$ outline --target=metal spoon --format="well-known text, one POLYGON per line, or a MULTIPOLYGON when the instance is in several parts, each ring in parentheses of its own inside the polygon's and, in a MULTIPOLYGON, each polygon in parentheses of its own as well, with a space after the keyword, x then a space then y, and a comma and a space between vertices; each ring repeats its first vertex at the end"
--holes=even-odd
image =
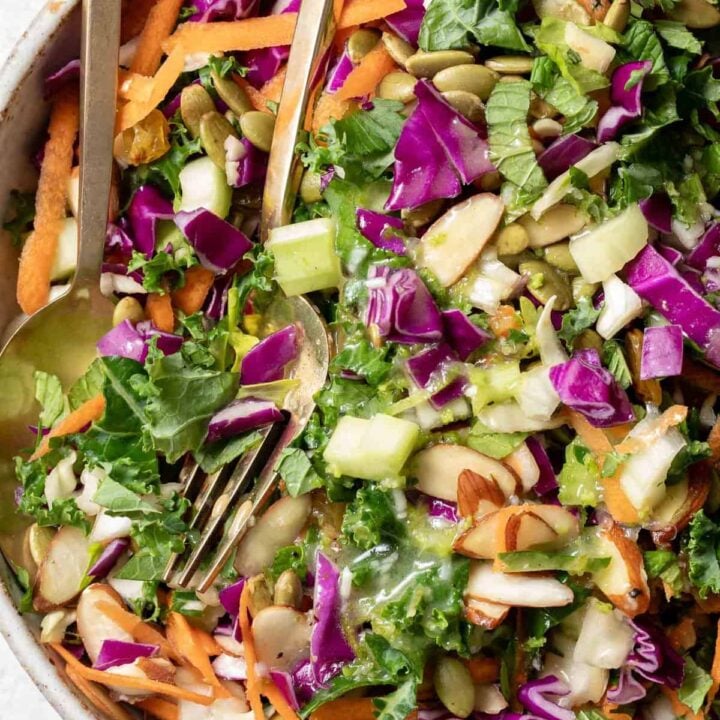
POLYGON ((113 303, 100 293, 99 284, 106 231, 111 183, 120 23, 120 3, 116 0, 83 0, 81 64, 79 238, 77 267, 73 281, 65 294, 34 314, 15 330, 0 352, 0 384, 4 397, 0 412, 0 548, 9 559, 18 564, 27 564, 27 558, 22 551, 22 528, 28 522, 16 512, 12 497, 16 483, 13 458, 22 449, 32 446, 34 439, 27 426, 36 420, 38 408, 34 398, 34 373, 39 370, 57 375, 66 388, 83 373, 96 355, 96 342, 112 325, 113 303))

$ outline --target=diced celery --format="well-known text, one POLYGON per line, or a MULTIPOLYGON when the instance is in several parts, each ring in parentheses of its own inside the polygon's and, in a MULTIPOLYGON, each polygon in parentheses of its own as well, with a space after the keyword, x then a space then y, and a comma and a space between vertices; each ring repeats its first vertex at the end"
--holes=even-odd
POLYGON ((271 230, 268 246, 273 253, 275 260, 276 279, 286 295, 291 296, 329 288, 338 288, 342 280, 340 261, 335 252, 335 222, 327 217, 312 220, 276 228, 271 230))
POLYGON ((472 406, 475 414, 488 404, 492 402, 499 402, 513 398, 520 384, 520 368, 519 361, 510 361, 483 368, 470 368, 470 380, 476 390, 472 396, 472 406))
POLYGON ((208 157, 202 157, 187 164, 179 174, 182 199, 179 209, 187 211, 204 208, 223 218, 228 215, 231 203, 232 190, 228 184, 225 172, 216 166, 214 162, 208 157))
POLYGON ((419 432, 418 426, 412 422, 382 414, 377 414, 370 420, 347 416, 341 418, 324 452, 324 458, 328 464, 328 469, 335 474, 370 480, 383 480, 397 478, 415 446, 419 432))
POLYGON ((68 279, 75 271, 77 262, 78 242, 78 225, 77 220, 73 217, 68 217, 63 220, 50 277, 52 281, 68 279))

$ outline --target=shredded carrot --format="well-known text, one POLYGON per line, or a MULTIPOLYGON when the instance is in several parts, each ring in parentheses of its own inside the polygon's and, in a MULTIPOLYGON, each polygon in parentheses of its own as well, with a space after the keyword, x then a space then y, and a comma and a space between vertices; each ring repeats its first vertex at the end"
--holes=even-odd
POLYGON ((632 716, 625 713, 619 712, 615 712, 619 706, 617 704, 611 703, 606 700, 602 707, 602 713, 612 720, 633 720, 632 716))
POLYGON ((209 656, 217 656, 223 654, 223 649, 210 634, 200 629, 201 628, 192 627, 192 631, 195 642, 202 647, 203 651, 209 656))
POLYGON ((310 720, 375 720, 376 716, 375 708, 371 698, 342 698, 329 702, 321 706, 311 714, 310 720))
POLYGON ((181 46, 183 53, 209 52, 210 53, 244 51, 269 47, 291 45, 298 13, 285 13, 278 15, 274 15, 227 22, 199 23, 187 23, 182 26, 164 42, 163 47, 166 52, 172 52, 181 46))
POLYGON ((498 659, 486 657, 477 657, 463 661, 468 669, 475 684, 483 684, 495 682, 499 676, 500 663, 498 659))
POLYGON ((694 646, 697 640, 697 634, 695 629, 694 620, 690 617, 685 616, 678 624, 671 627, 667 632, 668 638, 673 648, 679 652, 683 652, 694 646))
POLYGON ((90 668, 82 663, 60 644, 52 643, 51 647, 59 654, 78 675, 86 680, 99 683, 112 688, 129 688, 149 691, 161 695, 183 699, 206 706, 210 705, 215 701, 212 696, 199 694, 177 686, 144 678, 115 674, 90 668))
POLYGON ((149 13, 158 0, 123 0, 122 7, 122 26, 121 41, 123 44, 136 37, 140 34, 145 26, 149 13))
POLYGON ((712 685, 708 693, 706 704, 706 708, 710 706, 714 700, 720 687, 720 620, 718 620, 718 633, 715 644, 713 660, 710 673, 712 680, 712 685))
POLYGON ((32 314, 47 304, 49 296, 51 271, 57 250, 58 239, 65 214, 68 184, 72 170, 74 147, 79 121, 79 110, 77 89, 68 85, 60 93, 53 106, 48 130, 49 138, 45 146, 36 198, 36 213, 33 232, 25 242, 20 259, 17 284, 17 300, 24 313, 32 314))
POLYGON ((274 76, 263 85, 260 91, 266 102, 271 101, 269 102, 279 103, 281 98, 283 88, 287 71, 287 66, 283 66, 274 76))
POLYGON ((183 0, 158 0, 149 13, 138 43, 130 68, 131 72, 149 76, 154 74, 160 66, 162 55, 162 43, 169 37, 176 25, 183 0))
POLYGON ((383 43, 378 43, 361 61, 359 65, 353 69, 337 93, 338 97, 345 100, 368 95, 373 93, 383 78, 395 68, 395 63, 387 51, 383 43))
POLYGON ((333 15, 336 25, 340 21, 342 14, 344 8, 345 0, 333 0, 333 15))
POLYGON ((666 410, 654 421, 646 432, 632 437, 628 438, 616 446, 615 450, 622 454, 626 454, 635 453, 645 449, 656 440, 667 432, 671 428, 683 422, 687 416, 688 408, 683 405, 674 405, 666 410))
POLYGON ((266 100, 262 93, 242 77, 234 73, 231 78, 244 90, 255 110, 266 112, 270 112, 269 108, 266 105, 266 100))
POLYGON ((209 292, 213 285, 215 278, 214 274, 210 270, 200 265, 192 267, 185 272, 185 283, 183 287, 177 290, 172 293, 172 303, 187 315, 191 315, 201 309, 209 292))
POLYGON ((67 676, 80 691, 89 701, 94 706, 113 720, 132 720, 132 716, 109 697, 105 691, 87 680, 68 664, 65 669, 67 676))
POLYGON ((50 439, 63 436, 81 431, 87 425, 101 418, 105 410, 105 399, 103 395, 97 395, 84 403, 73 411, 59 422, 50 431, 45 437, 33 454, 30 459, 34 460, 45 455, 50 449, 49 443, 50 439))
POLYGON ((299 720, 298 716, 277 687, 272 681, 267 679, 261 682, 261 692, 270 702, 283 720, 299 720))
POLYGON ((142 120, 161 103, 184 69, 185 50, 181 47, 177 47, 170 53, 157 72, 151 79, 151 86, 150 93, 145 101, 131 101, 122 106, 118 111, 115 130, 117 134, 133 126, 142 120))
POLYGON ((244 647, 247 670, 246 692, 249 703, 256 720, 265 720, 260 692, 259 680, 257 675, 256 664, 257 656, 254 644, 254 640, 251 629, 249 609, 249 586, 246 582, 241 594, 239 613, 239 621, 244 647))
POLYGON ((198 670, 206 683, 220 689, 221 684, 214 672, 211 662, 201 643, 197 642, 193 629, 183 615, 172 611, 168 616, 166 626, 168 639, 178 655, 190 665, 198 670))
POLYGON ((311 123, 306 117, 305 129, 311 129, 316 136, 321 128, 333 119, 342 119, 347 113, 350 107, 350 103, 338 97, 337 93, 322 93, 319 98, 313 112, 311 123))
POLYGON ((121 69, 119 73, 118 82, 118 97, 124 100, 133 101, 140 103, 147 102, 151 95, 154 85, 154 77, 149 77, 121 69))
POLYGON ((346 0, 340 20, 337 27, 341 29, 362 24, 383 18, 393 13, 398 12, 406 8, 406 4, 405 0, 346 0))
POLYGON ((148 316, 159 330, 166 332, 173 332, 175 322, 170 295, 168 294, 151 293, 147 297, 145 309, 148 316))
POLYGON ((607 507, 608 511, 617 522, 632 524, 639 522, 639 517, 636 509, 630 502, 620 484, 619 473, 611 477, 602 478, 603 495, 603 499, 607 507))
POLYGON ((490 328, 495 336, 500 337, 507 337, 513 329, 520 329, 522 326, 519 316, 511 305, 500 305, 495 313, 490 317, 489 322, 490 328))
POLYGON ((605 455, 613 450, 612 445, 605 434, 602 430, 591 425, 587 419, 582 415, 574 410, 568 412, 570 424, 586 446, 598 457, 604 459, 605 455))
POLYGON ((178 720, 179 716, 179 710, 176 704, 160 698, 148 698, 135 703, 135 706, 154 716, 160 720, 178 720))

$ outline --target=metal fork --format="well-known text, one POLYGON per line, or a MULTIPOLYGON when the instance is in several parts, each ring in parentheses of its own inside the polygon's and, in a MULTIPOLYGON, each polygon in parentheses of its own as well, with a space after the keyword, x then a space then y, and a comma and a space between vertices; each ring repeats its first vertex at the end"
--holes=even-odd
MULTIPOLYGON (((201 533, 201 538, 189 554, 173 555, 162 578, 173 587, 194 587, 202 593, 208 590, 259 513, 265 508, 277 487, 279 477, 274 469, 282 452, 303 430, 315 406, 313 397, 326 381, 331 349, 327 328, 315 308, 303 297, 278 298, 268 310, 267 333, 294 322, 303 333, 299 356, 290 375, 300 382, 287 396, 283 408, 284 420, 262 429, 260 444, 244 455, 234 467, 230 464, 208 477, 195 462, 186 464, 179 477, 184 484, 183 496, 193 503, 190 528, 201 533), (219 543, 208 568, 198 577, 197 572, 219 543)), ((295 151, 315 84, 320 80, 335 29, 332 0, 303 0, 289 56, 287 74, 276 120, 275 132, 268 163, 261 219, 261 241, 266 242, 270 229, 290 223, 300 178, 300 169, 295 151)))

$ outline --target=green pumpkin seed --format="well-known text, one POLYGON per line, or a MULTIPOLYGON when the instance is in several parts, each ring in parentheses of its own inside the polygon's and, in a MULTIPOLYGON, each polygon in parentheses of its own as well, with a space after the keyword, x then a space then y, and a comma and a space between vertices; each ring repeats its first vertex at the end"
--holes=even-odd
POLYGON ((559 137, 562 132, 563 126, 558 122, 550 118, 543 118, 535 121, 532 125, 533 133, 541 139, 559 137))
POLYGON ((321 174, 310 170, 306 170, 303 175, 299 190, 301 198, 305 203, 311 203, 318 202, 322 199, 321 184, 321 174))
POLYGON ((529 111, 531 116, 538 119, 555 117, 559 114, 557 109, 538 96, 532 93, 530 107, 529 111))
POLYGON ((401 212, 401 217, 407 225, 414 228, 418 228, 428 224, 439 214, 443 205, 443 200, 434 200, 412 209, 407 210, 403 209, 401 212))
POLYGON ((578 304, 582 298, 591 298, 596 293, 600 286, 600 283, 588 283, 581 276, 573 277, 571 282, 573 299, 575 304, 578 304))
POLYGON ((359 63, 377 44, 381 38, 378 32, 368 29, 359 29, 350 36, 347 43, 347 51, 351 61, 355 64, 359 63))
POLYGON ((207 113, 215 110, 215 105, 209 93, 200 85, 188 85, 181 91, 180 108, 180 112, 182 120, 193 138, 197 138, 200 133, 200 122, 203 116, 207 113))
POLYGON ((212 111, 203 116, 200 123, 200 137, 202 145, 207 154, 218 167, 224 170, 226 159, 225 142, 229 136, 238 137, 231 123, 222 115, 216 111, 212 111))
POLYGON ((382 36, 382 40, 389 55, 400 67, 405 67, 406 60, 415 53, 415 49, 411 45, 401 38, 389 32, 383 32, 382 36))
POLYGON ((465 91, 474 94, 482 100, 487 100, 498 81, 499 75, 483 65, 457 65, 440 71, 433 78, 433 83, 440 92, 455 91, 465 91))
POLYGON ((465 51, 453 50, 444 50, 440 51, 428 52, 418 51, 407 59, 405 65, 408 72, 417 77, 432 78, 438 73, 447 68, 467 64, 474 64, 474 59, 473 55, 465 51))
POLYGON ((484 123, 485 117, 485 109, 483 104, 479 97, 472 93, 460 90, 443 92, 442 95, 447 101, 451 105, 466 118, 472 122, 477 123, 484 123))
POLYGON ((263 609, 273 604, 272 596, 268 582, 264 574, 259 574, 247 580, 248 594, 248 608, 252 617, 254 617, 263 609))
POLYGON ((212 71, 211 74, 212 83, 218 95, 228 106, 233 113, 239 118, 245 113, 254 109, 253 106, 246 93, 232 78, 220 76, 216 71, 212 71))
POLYGON ((278 578, 275 584, 274 595, 274 604, 289 606, 298 609, 301 605, 303 594, 302 584, 296 572, 291 569, 286 569, 278 578))
POLYGON ((113 326, 117 326, 128 320, 133 324, 143 321, 145 317, 144 309, 138 300, 130 296, 126 296, 119 300, 114 309, 112 318, 113 326))
POLYGON ((383 78, 378 87, 378 96, 384 99, 395 100, 406 104, 412 102, 415 98, 414 90, 417 80, 411 75, 405 72, 396 71, 389 73, 383 78))
POLYGON ((595 331, 591 329, 586 329, 578 335, 574 342, 574 348, 579 349, 594 349, 601 353, 603 344, 603 338, 595 331))
POLYGON ((541 260, 528 260, 520 264, 518 269, 520 273, 529 276, 527 289, 540 303, 545 304, 552 296, 556 296, 554 309, 561 312, 571 308, 573 298, 570 284, 564 276, 548 263, 541 260))
POLYGON ((240 120, 240 126, 244 137, 257 148, 265 152, 269 152, 271 147, 275 124, 275 116, 268 113, 257 111, 251 111, 244 114, 240 120))
POLYGON ((483 175, 479 180, 480 188, 485 191, 494 191, 499 189, 502 184, 502 177, 499 172, 493 171, 483 175))
POLYGON ((475 690, 469 670, 458 658, 442 657, 438 660, 434 673, 434 686, 436 694, 445 707, 454 715, 461 718, 467 718, 473 711, 475 698, 475 690))
POLYGON ((579 270, 569 250, 569 242, 561 242, 545 247, 544 256, 545 261, 562 271, 573 274, 578 274, 579 270))
POLYGON ((529 243, 529 238, 525 229, 517 223, 511 223, 499 231, 496 238, 496 244, 498 255, 502 256, 509 255, 515 255, 520 253, 528 247, 529 243))
POLYGON ((501 56, 496 56, 485 61, 485 66, 498 73, 506 75, 525 75, 531 72, 533 64, 533 59, 527 56, 503 55, 501 56))
POLYGON ((681 0, 666 14, 673 20, 681 22, 691 29, 706 29, 720 25, 720 11, 715 5, 703 0, 681 0))
POLYGON ((631 5, 629 0, 614 0, 609 9, 602 23, 620 33, 624 32, 626 26, 630 16, 631 10, 631 5))
POLYGON ((519 75, 501 75, 498 82, 503 83, 510 83, 521 82, 526 79, 519 75))

